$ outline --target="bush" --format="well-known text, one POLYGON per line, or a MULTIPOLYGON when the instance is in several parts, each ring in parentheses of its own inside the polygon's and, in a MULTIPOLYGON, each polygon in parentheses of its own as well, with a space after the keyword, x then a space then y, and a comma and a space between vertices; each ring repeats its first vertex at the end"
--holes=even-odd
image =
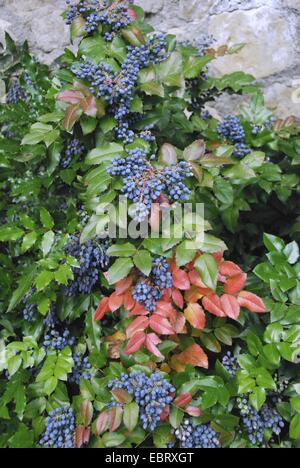
POLYGON ((1 325, 0 338, 0 447, 31 447, 170 447, 197 448, 298 447, 300 438, 299 341, 300 305, 299 248, 299 122, 294 116, 282 121, 265 107, 263 97, 252 76, 239 72, 218 78, 209 76, 208 64, 217 57, 239 52, 242 46, 213 48, 207 41, 200 49, 189 43, 179 43, 174 36, 157 33, 144 21, 143 9, 126 2, 97 2, 68 4, 65 19, 71 27, 72 39, 80 42, 76 54, 67 49, 53 70, 41 65, 30 55, 26 44, 19 50, 7 34, 0 75, 8 94, 0 112, 0 188, 1 325), (215 98, 224 92, 244 94, 247 98, 238 115, 228 115, 220 122, 209 113, 215 98), (194 210, 199 203, 205 204, 205 213, 188 213, 184 227, 176 209, 187 201, 194 210), (117 236, 108 236, 107 225, 114 220, 117 236), (162 221, 171 213, 171 225, 167 228, 162 221), (123 232, 128 227, 134 230, 135 236, 123 232), (144 236, 150 227, 155 236, 144 236), (194 227, 204 230, 203 237, 194 227))

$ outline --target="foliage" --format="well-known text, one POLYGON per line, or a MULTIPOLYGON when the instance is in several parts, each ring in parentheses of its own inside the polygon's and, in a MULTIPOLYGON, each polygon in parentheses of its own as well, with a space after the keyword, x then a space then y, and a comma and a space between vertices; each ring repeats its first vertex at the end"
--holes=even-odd
POLYGON ((238 52, 243 45, 201 48, 178 42, 174 36, 157 34, 144 21, 144 12, 130 2, 93 1, 67 2, 66 21, 71 27, 71 37, 80 41, 76 54, 67 49, 56 67, 48 69, 30 55, 26 44, 19 49, 8 36, 0 58, 1 79, 7 95, 0 109, 0 260, 0 400, 0 447, 176 447, 191 448, 298 447, 300 438, 299 335, 300 305, 299 242, 299 123, 296 116, 283 120, 264 107, 263 97, 252 76, 239 72, 219 78, 209 76, 207 65, 218 57, 238 52), (245 100, 239 115, 214 118, 209 113, 215 98, 224 92, 244 94, 245 100), (182 201, 205 205, 205 213, 194 217, 190 211, 185 225, 175 212, 182 201), (107 225, 112 221, 111 206, 115 208, 116 237, 108 239, 107 225), (121 235, 129 226, 136 227, 137 236, 121 235), (166 213, 172 216, 168 229, 162 222, 166 213), (202 238, 194 227, 200 225, 204 232, 202 238), (148 237, 143 234, 150 229, 157 235, 148 237), (129 221, 121 218, 128 207, 129 221))

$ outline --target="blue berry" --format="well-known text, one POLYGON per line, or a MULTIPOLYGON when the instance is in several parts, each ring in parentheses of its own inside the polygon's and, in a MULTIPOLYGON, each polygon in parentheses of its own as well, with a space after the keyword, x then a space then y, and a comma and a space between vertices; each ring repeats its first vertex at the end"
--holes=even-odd
MULTIPOLYGON (((165 408, 172 403, 176 389, 165 379, 157 372, 153 373, 150 378, 141 372, 131 372, 129 375, 124 373, 121 374, 119 379, 115 379, 109 382, 108 388, 112 390, 119 389, 124 389, 132 396, 134 401, 139 405, 140 411, 140 420, 144 430, 154 430, 160 422, 160 416, 165 408)), ((111 408, 120 404, 113 397, 109 406, 111 408)))
POLYGON ((72 408, 66 406, 61 407, 63 408, 58 408, 50 412, 48 416, 45 421, 45 430, 40 439, 39 444, 44 448, 55 448, 59 449, 64 448, 74 448, 75 417, 72 408))
POLYGON ((174 431, 174 434, 179 443, 180 448, 194 448, 211 449, 215 449, 222 448, 217 433, 212 429, 210 425, 206 424, 201 424, 197 425, 191 418, 186 418, 183 422, 179 428, 174 431))
POLYGON ((52 329, 49 333, 44 336, 43 347, 47 350, 60 351, 66 347, 70 347, 74 346, 75 341, 74 337, 70 337, 70 333, 68 330, 64 330, 62 334, 56 330, 52 329))
POLYGON ((23 311, 23 317, 25 321, 31 322, 35 320, 36 319, 38 310, 37 309, 37 305, 31 302, 30 300, 35 291, 32 287, 25 295, 21 301, 21 305, 23 305, 24 306, 23 311))
POLYGON ((107 255, 107 251, 110 246, 110 242, 106 239, 104 240, 97 237, 94 239, 81 244, 79 234, 70 236, 70 240, 65 249, 67 255, 75 257, 80 264, 79 268, 73 268, 74 279, 65 288, 65 292, 67 296, 74 296, 80 294, 90 294, 97 283, 101 272, 107 268, 109 264, 109 258, 107 255))
POLYGON ((80 385, 80 380, 83 379, 90 381, 93 376, 94 378, 95 374, 96 373, 92 372, 92 367, 89 361, 89 357, 85 357, 80 353, 76 353, 71 357, 73 357, 74 365, 72 371, 72 372, 68 378, 68 382, 78 385, 80 385))
POLYGON ((63 155, 60 162, 61 166, 65 169, 71 164, 72 160, 76 157, 80 157, 84 154, 85 150, 85 147, 81 141, 76 138, 74 138, 67 146, 63 155))
POLYGON ((222 362, 223 367, 227 370, 231 377, 234 377, 239 368, 240 368, 237 356, 232 355, 232 354, 233 353, 229 352, 223 357, 222 362))
POLYGON ((20 102, 21 101, 26 101, 27 97, 25 92, 18 82, 15 82, 10 88, 7 94, 6 100, 7 104, 16 104, 20 102))

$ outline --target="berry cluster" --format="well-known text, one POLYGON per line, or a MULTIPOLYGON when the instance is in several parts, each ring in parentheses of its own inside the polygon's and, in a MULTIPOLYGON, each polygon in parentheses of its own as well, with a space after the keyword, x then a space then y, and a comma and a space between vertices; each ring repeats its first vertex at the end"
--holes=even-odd
MULTIPOLYGON (((141 372, 131 372, 129 375, 124 373, 121 374, 119 379, 115 379, 109 382, 108 388, 112 390, 119 389, 125 390, 132 396, 134 401, 139 405, 140 411, 140 419, 144 430, 149 429, 152 431, 156 428, 160 421, 160 416, 165 408, 172 403, 176 389, 165 379, 160 374, 156 372, 149 377, 141 372)), ((119 404, 113 397, 109 407, 113 407, 119 404)))
POLYGON ((165 60, 168 55, 166 51, 167 47, 166 36, 163 34, 157 34, 150 38, 147 44, 138 47, 128 46, 127 49, 128 54, 123 63, 119 74, 113 71, 109 64, 102 63, 97 65, 90 60, 88 60, 78 66, 74 66, 72 70, 76 77, 85 81, 89 84, 91 92, 99 98, 103 98, 109 103, 112 114, 117 121, 117 137, 123 140, 125 144, 133 142, 135 134, 130 128, 130 123, 131 115, 130 108, 134 96, 134 92, 140 70, 152 64, 157 64, 165 60))
POLYGON ((74 448, 75 415, 71 407, 65 406, 61 407, 63 408, 58 408, 50 412, 48 416, 45 421, 45 430, 39 442, 40 445, 44 448, 74 448))
POLYGON ((21 101, 26 101, 27 97, 25 92, 18 82, 14 82, 12 86, 10 88, 7 94, 6 100, 7 104, 16 104, 20 102, 21 101))
POLYGON ((270 430, 272 434, 279 436, 285 424, 281 416, 277 412, 274 408, 272 408, 267 404, 264 405, 260 412, 256 411, 249 403, 248 398, 240 399, 240 397, 237 401, 240 412, 242 418, 242 422, 248 435, 249 441, 254 445, 263 444, 266 429, 270 430))
POLYGON ((30 302, 30 300, 35 291, 32 287, 25 295, 21 301, 21 305, 24 306, 23 311, 23 317, 25 321, 31 322, 35 320, 37 313, 37 305, 35 304, 30 302))
POLYGON ((183 422, 179 428, 173 432, 180 445, 180 448, 191 448, 214 449, 221 448, 220 442, 218 438, 218 434, 212 429, 210 425, 204 424, 197 425, 191 418, 186 418, 183 422))
POLYGON ((90 294, 93 288, 97 283, 101 272, 107 268, 110 260, 107 254, 107 251, 110 246, 110 242, 106 239, 104 240, 97 237, 94 239, 81 244, 79 234, 70 235, 70 240, 65 249, 66 254, 75 258, 76 258, 79 263, 79 268, 73 268, 74 280, 66 286, 65 291, 68 296, 74 296, 78 294, 90 294))
POLYGON ((113 3, 106 0, 98 1, 100 0, 80 0, 77 5, 73 5, 71 0, 66 0, 68 7, 66 15, 66 22, 69 26, 77 17, 82 16, 85 20, 85 29, 88 33, 92 33, 98 29, 99 24, 101 24, 109 27, 111 31, 115 32, 128 26, 133 21, 128 11, 128 7, 125 1, 113 2, 113 3))
MULTIPOLYGON (((179 201, 183 202, 188 200, 191 192, 183 183, 184 179, 192 176, 191 168, 189 163, 183 161, 178 164, 159 170, 155 169, 151 163, 146 159, 147 153, 141 149, 137 148, 129 151, 126 158, 118 157, 113 159, 110 167, 107 167, 107 172, 112 176, 122 176, 124 180, 124 185, 121 192, 130 200, 135 204, 134 211, 134 219, 142 223, 148 216, 151 209, 151 205, 158 200, 161 194, 165 192, 173 202, 179 201)), ((154 159, 154 155, 149 159, 154 159)))
POLYGON ((140 304, 144 305, 145 309, 150 312, 155 312, 157 303, 163 296, 163 290, 171 288, 173 283, 171 274, 168 263, 165 258, 161 257, 155 257, 152 261, 152 270, 150 278, 144 279, 138 282, 133 291, 132 296, 134 300, 140 304))
POLYGON ((223 358, 222 360, 222 364, 223 366, 230 375, 232 377, 234 377, 239 368, 240 368, 237 356, 234 356, 231 352, 227 352, 227 353, 223 358))
POLYGON ((219 136, 227 140, 228 140, 234 144, 234 154, 237 158, 242 159, 248 154, 251 153, 251 149, 245 144, 246 134, 241 122, 240 118, 229 114, 230 115, 226 115, 223 122, 219 124, 217 129, 219 136))
POLYGON ((84 145, 81 141, 76 138, 74 138, 68 145, 65 150, 62 157, 60 162, 61 166, 65 169, 71 164, 72 160, 76 157, 80 157, 84 154, 85 150, 85 146, 84 145))
POLYGON ((95 374, 96 373, 92 372, 92 367, 87 356, 85 357, 80 353, 76 353, 72 355, 74 363, 74 364, 71 375, 70 375, 68 379, 70 383, 77 385, 80 385, 80 380, 83 379, 90 381, 93 376, 94 378, 95 374))
POLYGON ((49 350, 60 351, 66 347, 68 346, 71 347, 74 345, 75 341, 74 337, 70 336, 70 334, 69 330, 65 330, 61 335, 59 331, 52 329, 48 335, 47 333, 44 337, 43 347, 48 351, 49 350))

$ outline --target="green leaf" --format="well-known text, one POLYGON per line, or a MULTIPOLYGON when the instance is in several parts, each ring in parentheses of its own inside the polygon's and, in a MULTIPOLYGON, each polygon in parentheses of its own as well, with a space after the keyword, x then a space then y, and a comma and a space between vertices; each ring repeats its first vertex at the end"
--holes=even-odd
POLYGON ((117 156, 122 156, 123 152, 123 146, 117 143, 109 143, 96 148, 89 152, 86 158, 86 163, 92 165, 109 162, 112 159, 117 156))
POLYGON ((53 245, 55 239, 55 235, 53 231, 49 231, 44 234, 41 244, 41 249, 43 253, 44 256, 46 256, 50 251, 53 245))
POLYGON ((54 392, 58 384, 58 379, 55 377, 53 376, 49 378, 45 383, 44 389, 46 394, 49 396, 54 392))
POLYGON ((300 414, 298 414, 293 417, 293 418, 290 425, 290 437, 293 439, 300 439, 300 414))
POLYGON ((107 254, 112 257, 132 257, 136 253, 136 249, 135 246, 129 243, 125 243, 127 244, 116 244, 109 248, 107 254))
POLYGON ((97 63, 98 63, 105 58, 105 54, 106 44, 105 40, 99 35, 96 35, 82 40, 79 47, 78 52, 79 55, 91 59, 97 63))
POLYGON ((18 449, 23 448, 33 448, 34 440, 34 436, 33 431, 28 430, 28 427, 24 424, 20 424, 17 429, 13 436, 9 439, 9 447, 12 448, 18 449))
POLYGON ((171 426, 176 429, 179 427, 184 417, 184 411, 174 406, 174 407, 171 408, 169 419, 171 426))
POLYGON ((21 248, 24 253, 30 249, 36 242, 37 238, 37 236, 36 232, 33 231, 25 235, 23 239, 21 248))
POLYGON ((17 240, 21 237, 23 236, 24 232, 22 229, 15 227, 7 226, 3 226, 5 227, 0 228, 0 242, 16 241, 17 240))
POLYGON ((109 284, 114 284, 123 279, 129 274, 134 265, 131 259, 121 258, 119 258, 111 267, 108 272, 108 280, 109 284))
POLYGON ((195 141, 183 151, 183 157, 187 162, 195 161, 199 160, 205 153, 206 146, 204 140, 199 140, 195 141))
POLYGON ((256 387, 250 395, 250 402, 254 408, 258 411, 260 411, 266 400, 266 392, 264 388, 256 387))
POLYGON ((52 217, 48 211, 44 208, 42 207, 40 210, 40 217, 43 227, 45 227, 47 229, 52 229, 54 225, 54 222, 52 217))
POLYGON ((151 272, 152 268, 152 259, 151 255, 148 251, 144 250, 142 250, 137 252, 133 258, 133 261, 135 265, 144 275, 149 276, 151 272))
POLYGON ((11 299, 10 304, 9 302, 8 312, 12 311, 24 296, 26 293, 30 288, 33 282, 34 278, 36 274, 37 266, 35 265, 31 267, 30 267, 26 270, 25 270, 23 275, 19 283, 18 287, 14 292, 11 299))
POLYGON ((286 246, 284 250, 284 254, 285 254, 289 263, 293 265, 294 264, 298 261, 300 254, 299 248, 298 244, 294 241, 287 245, 286 246))
POLYGON ((72 270, 72 269, 69 265, 65 264, 64 264, 59 267, 59 269, 55 272, 54 277, 55 275, 55 280, 60 284, 65 285, 69 282, 68 281, 73 279, 74 277, 72 270))
POLYGON ((176 263, 178 267, 184 266, 193 260, 195 256, 197 250, 189 248, 189 242, 187 241, 183 241, 176 249, 176 263))
POLYGON ((205 233, 203 241, 199 242, 197 240, 197 248, 201 250, 201 251, 205 253, 210 253, 223 252, 228 249, 227 248, 226 244, 221 240, 209 234, 205 233))
POLYGON ((123 419, 125 427, 131 432, 134 430, 138 423, 139 417, 139 407, 137 403, 133 402, 132 402, 125 405, 123 419))
POLYGON ((51 282, 54 278, 54 276, 53 272, 49 271, 42 271, 37 277, 35 281, 35 286, 36 284, 37 291, 41 291, 45 289, 51 282))
POLYGON ((172 429, 170 425, 168 424, 163 424, 158 426, 155 430, 153 434, 153 438, 154 444, 156 448, 168 448, 168 445, 173 441, 174 437, 172 433, 172 429))
POLYGON ((298 413, 300 413, 300 396, 296 396, 291 399, 291 405, 294 410, 298 413))
POLYGON ((167 60, 164 61, 159 67, 159 74, 161 82, 166 86, 175 87, 181 87, 184 81, 182 70, 182 55, 178 52, 172 52, 167 60))
POLYGON ((118 433, 114 432, 116 433, 107 433, 103 435, 102 440, 105 446, 105 447, 109 448, 121 446, 120 445, 125 441, 126 437, 122 434, 118 433))
POLYGON ((212 255, 208 254, 204 254, 198 258, 195 263, 195 267, 199 274, 204 284, 210 289, 215 290, 217 285, 218 269, 217 263, 212 255))
POLYGON ((273 235, 268 234, 264 234, 263 238, 266 248, 271 252, 276 252, 276 251, 280 252, 284 250, 285 246, 283 240, 273 235))
POLYGON ((7 362, 8 367, 8 371, 11 378, 17 371, 18 371, 22 363, 22 358, 18 355, 10 357, 7 362))

